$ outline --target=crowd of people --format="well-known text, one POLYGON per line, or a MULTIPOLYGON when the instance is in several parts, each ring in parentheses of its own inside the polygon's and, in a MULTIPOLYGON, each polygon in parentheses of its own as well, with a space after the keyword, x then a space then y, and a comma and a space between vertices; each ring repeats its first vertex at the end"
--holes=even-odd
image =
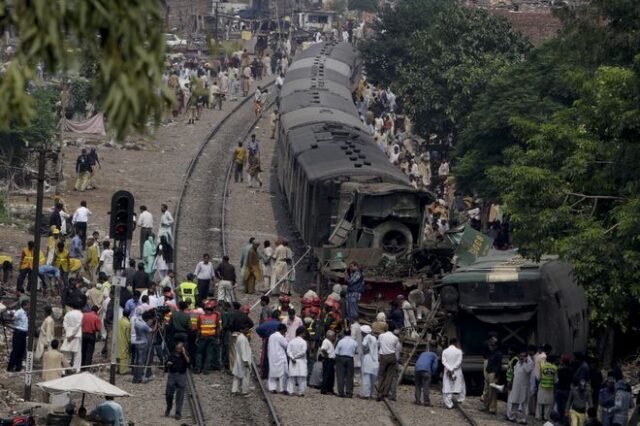
POLYGON ((456 190, 455 180, 451 176, 451 167, 447 158, 452 147, 450 140, 441 140, 435 135, 426 140, 413 133, 413 124, 406 114, 401 101, 391 89, 373 85, 365 77, 361 79, 354 95, 355 102, 362 121, 366 126, 380 150, 386 154, 390 161, 404 172, 413 186, 431 191, 437 199, 429 206, 424 228, 425 241, 435 241, 441 239, 445 232, 461 224, 468 224, 474 229, 485 232, 493 238, 495 248, 506 249, 510 247, 510 232, 508 215, 504 214, 500 205, 484 205, 483 200, 467 196, 456 190), (488 217, 482 217, 483 212, 489 212, 488 217))
POLYGON ((637 424, 637 409, 630 422, 629 413, 635 405, 630 386, 619 367, 611 369, 604 380, 601 370, 597 362, 581 353, 555 355, 551 346, 547 344, 539 346, 531 345, 518 348, 508 347, 503 355, 504 347, 500 344, 496 332, 491 334, 485 344, 485 361, 484 365, 485 383, 482 399, 487 413, 497 414, 497 402, 500 393, 507 392, 506 418, 510 421, 526 425, 528 415, 544 421, 547 426, 569 425, 574 426, 626 426, 630 424, 637 424), (503 360, 508 364, 503 369, 503 360))
POLYGON ((171 114, 175 119, 186 112, 188 124, 193 124, 200 119, 203 108, 222 109, 223 101, 236 101, 251 94, 255 96, 254 108, 256 115, 260 116, 266 93, 260 89, 259 83, 263 78, 273 75, 282 78, 287 71, 291 56, 295 53, 289 40, 281 40, 277 45, 272 54, 257 51, 253 55, 245 49, 227 55, 223 53, 214 61, 196 57, 190 58, 176 57, 166 62, 167 70, 163 76, 163 80, 174 93, 176 101, 173 106, 171 114))

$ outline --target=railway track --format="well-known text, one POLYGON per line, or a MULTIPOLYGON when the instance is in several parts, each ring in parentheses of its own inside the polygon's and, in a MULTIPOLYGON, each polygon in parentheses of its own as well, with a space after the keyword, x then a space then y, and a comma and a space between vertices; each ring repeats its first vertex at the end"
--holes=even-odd
POLYGON ((465 421, 465 422, 471 426, 478 426, 478 424, 475 419, 471 416, 465 408, 463 408, 461 404, 457 403, 454 402, 454 406, 456 409, 461 415, 465 421))
MULTIPOLYGON (((237 142, 247 138, 258 122, 248 105, 253 98, 249 96, 241 101, 223 118, 212 129, 202 142, 188 166, 182 182, 180 195, 175 209, 175 264, 180 277, 184 276, 191 266, 195 264, 202 253, 208 252, 219 258, 227 253, 226 230, 226 218, 227 200, 233 164, 230 155, 237 142), (222 159, 216 163, 215 158, 222 159), (220 164, 227 164, 224 168, 220 164)), ((207 383, 195 376, 189 371, 187 377, 187 394, 190 417, 194 424, 201 426, 219 421, 208 416, 207 409, 212 408, 212 404, 207 403, 203 406, 200 396, 207 383)), ((218 415, 228 408, 233 417, 242 417, 249 424, 254 424, 250 417, 256 408, 245 399, 236 398, 229 396, 222 401, 217 401, 218 415)), ((272 424, 279 426, 280 422, 278 414, 264 385, 260 380, 256 363, 252 362, 252 371, 265 404, 272 424)), ((270 94, 270 99, 263 111, 263 115, 273 104, 274 94, 270 94)), ((220 373, 215 379, 229 382, 228 377, 220 373)), ((227 389, 220 389, 217 393, 219 397, 229 394, 227 389)), ((273 87, 273 82, 262 87, 273 87)))

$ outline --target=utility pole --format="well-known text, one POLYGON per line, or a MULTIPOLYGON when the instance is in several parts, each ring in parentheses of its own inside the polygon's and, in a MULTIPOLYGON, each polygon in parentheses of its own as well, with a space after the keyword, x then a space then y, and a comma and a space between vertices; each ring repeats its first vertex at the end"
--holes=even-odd
POLYGON ((46 150, 40 149, 38 157, 38 172, 37 189, 36 212, 34 235, 34 245, 32 265, 32 271, 29 276, 30 306, 28 320, 28 333, 24 395, 25 401, 31 401, 32 374, 35 343, 36 316, 37 306, 37 287, 39 274, 41 237, 40 236, 41 220, 43 205, 45 170, 46 150))
POLYGON ((218 34, 219 18, 218 12, 219 8, 219 2, 215 1, 214 18, 214 39, 217 46, 219 42, 218 34))

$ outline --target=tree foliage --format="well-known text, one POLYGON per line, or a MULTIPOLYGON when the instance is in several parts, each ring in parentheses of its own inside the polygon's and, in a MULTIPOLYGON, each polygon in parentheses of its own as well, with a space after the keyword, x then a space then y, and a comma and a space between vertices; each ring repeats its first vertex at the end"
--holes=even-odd
POLYGON ((590 304, 592 325, 601 330, 613 326, 625 330, 640 304, 640 171, 640 70, 640 4, 630 0, 596 1, 582 9, 562 12, 565 28, 561 35, 532 52, 526 61, 504 68, 493 77, 475 101, 461 135, 454 170, 457 182, 462 189, 502 200, 511 216, 514 243, 524 255, 535 259, 546 253, 555 253, 571 263, 580 282, 584 285, 590 304))
POLYGON ((350 10, 355 10, 369 12, 376 12, 378 9, 378 2, 375 0, 351 0, 347 3, 350 10))
POLYGON ((456 2, 448 0, 412 0, 400 3, 395 9, 385 8, 374 25, 375 38, 364 42, 361 48, 368 77, 377 83, 389 85, 398 92, 408 115, 412 118, 416 131, 424 136, 435 134, 443 138, 456 138, 476 96, 482 93, 488 80, 501 69, 508 65, 521 60, 530 47, 529 43, 518 34, 513 31, 506 19, 492 15, 482 10, 463 7, 456 2))
POLYGON ((393 8, 388 5, 383 8, 372 26, 373 38, 362 41, 360 48, 366 67, 368 78, 374 82, 388 86, 398 78, 400 70, 404 65, 411 61, 409 45, 412 38, 417 31, 428 27, 436 15, 454 7, 454 0, 406 0, 400 2, 393 8))
POLYGON ((160 90, 163 67, 164 40, 161 3, 154 0, 125 1, 121 0, 77 0, 55 1, 40 0, 18 1, 0 0, 0 32, 3 33, 10 25, 18 32, 20 42, 15 55, 6 72, 0 79, 0 128, 7 128, 14 121, 26 123, 36 117, 36 100, 27 87, 39 62, 50 72, 64 72, 77 66, 75 59, 82 53, 96 59, 95 74, 92 80, 93 88, 110 124, 122 138, 132 127, 142 131, 149 116, 159 120, 165 103, 169 101, 168 92, 160 90))
POLYGON ((408 113, 414 121, 416 131, 422 135, 435 134, 443 138, 451 138, 454 142, 475 98, 483 91, 487 82, 496 72, 510 64, 521 61, 530 47, 529 43, 513 30, 506 19, 494 16, 483 10, 454 6, 433 16, 428 25, 414 34, 409 45, 410 59, 401 69, 396 86, 408 113))

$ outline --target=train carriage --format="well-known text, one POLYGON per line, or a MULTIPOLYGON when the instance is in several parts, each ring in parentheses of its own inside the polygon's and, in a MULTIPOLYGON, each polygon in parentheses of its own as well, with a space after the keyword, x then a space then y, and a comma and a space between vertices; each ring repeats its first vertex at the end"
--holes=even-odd
POLYGON ((421 240, 425 206, 433 200, 432 194, 413 187, 404 173, 389 161, 373 140, 359 116, 352 99, 352 92, 357 86, 360 67, 356 51, 347 43, 325 43, 315 45, 300 53, 291 65, 280 93, 280 127, 276 153, 278 164, 278 177, 294 222, 306 243, 318 248, 328 245, 336 247, 381 247, 386 254, 397 255, 406 253, 421 240))

